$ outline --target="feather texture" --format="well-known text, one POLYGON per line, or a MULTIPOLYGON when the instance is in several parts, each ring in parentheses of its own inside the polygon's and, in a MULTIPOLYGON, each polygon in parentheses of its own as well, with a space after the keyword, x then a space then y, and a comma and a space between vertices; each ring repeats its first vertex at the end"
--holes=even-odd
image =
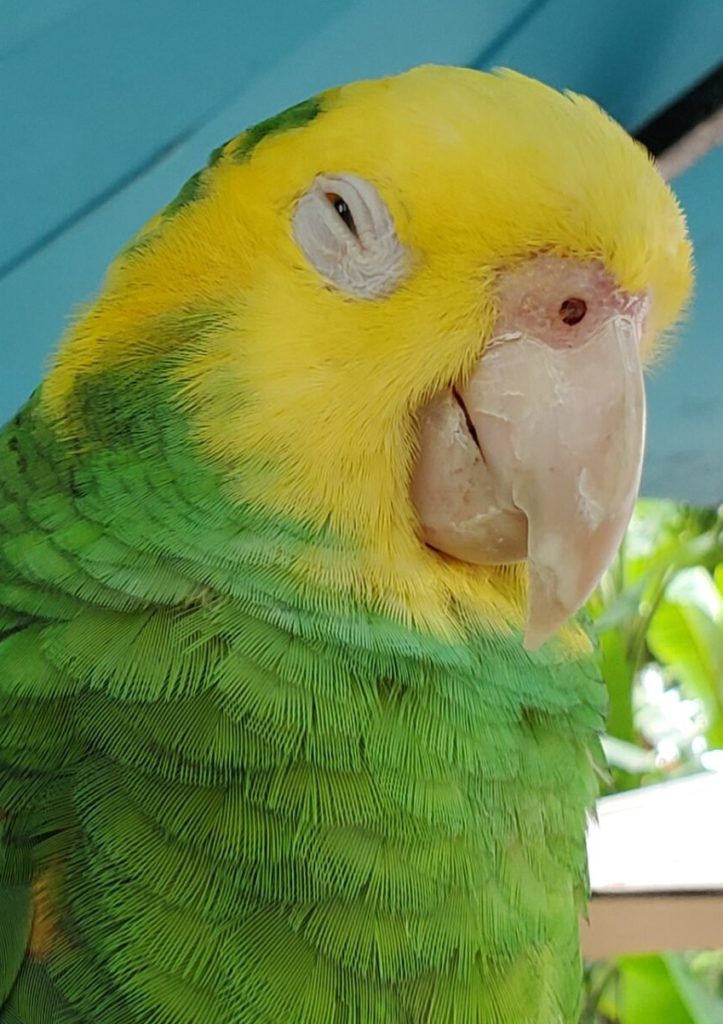
POLYGON ((545 247, 600 258, 624 281, 657 289, 656 330, 672 322, 687 288, 689 252, 678 207, 642 153, 592 105, 513 75, 490 76, 453 69, 422 69, 397 79, 331 91, 228 142, 119 257, 98 300, 71 329, 47 380, 0 436, 0 1024, 571 1024, 579 1002, 578 916, 586 901, 585 814, 595 798, 604 697, 586 630, 574 625, 532 655, 520 643, 525 577, 520 567, 475 568, 445 559, 421 544, 408 492, 418 404, 476 360, 493 317, 495 267, 545 247), (294 202, 317 174, 338 170, 374 180, 414 261, 410 275, 393 295, 371 302, 342 297, 307 267, 290 231, 294 202))
MULTIPOLYGON (((589 662, 571 660, 565 647, 532 657, 515 637, 480 628, 462 643, 445 642, 340 600, 334 617, 327 614, 327 601, 285 581, 279 567, 304 534, 270 519, 253 525, 275 538, 274 555, 231 571, 240 513, 225 500, 209 469, 194 459, 185 426, 158 385, 147 390, 173 454, 174 471, 214 509, 204 532, 201 509, 176 495, 172 513, 162 487, 149 485, 168 472, 162 449, 141 468, 102 447, 72 454, 73 476, 84 481, 81 493, 65 490, 71 538, 54 484, 63 475, 64 449, 33 402, 1 438, 6 505, 21 513, 21 494, 33 494, 39 514, 27 511, 0 547, 25 614, 24 586, 38 587, 55 611, 7 632, 0 644, 2 748, 6 764, 0 802, 6 809, 2 895, 12 927, 4 932, 3 976, 17 979, 0 1021, 65 1020, 64 1004, 86 1021, 277 1021, 556 1020, 576 1002, 557 979, 574 973, 558 948, 575 949, 577 912, 584 895, 583 815, 594 793, 592 759, 604 695, 589 662), (43 956, 22 961, 32 900, 28 883, 45 872, 53 921, 45 927, 43 956), (156 562, 175 580, 170 594, 132 567, 156 562), (20 471, 12 439, 22 426, 38 449, 20 471), (64 557, 19 559, 29 536, 64 557), (129 493, 139 479, 145 500, 98 502, 98 491, 129 493)), ((3 597, 8 612, 16 613, 10 590, 3 597)))

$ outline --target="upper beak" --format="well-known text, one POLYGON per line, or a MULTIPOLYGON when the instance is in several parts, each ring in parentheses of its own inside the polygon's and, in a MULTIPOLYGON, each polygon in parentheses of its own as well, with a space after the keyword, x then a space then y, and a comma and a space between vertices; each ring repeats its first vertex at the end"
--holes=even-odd
POLYGON ((507 334, 492 338, 471 377, 456 390, 436 396, 422 412, 419 460, 413 477, 412 494, 427 543, 469 563, 488 564, 527 560, 529 580, 525 646, 533 650, 559 628, 586 600, 613 558, 631 516, 640 481, 645 431, 645 399, 640 354, 640 322, 616 314, 579 348, 554 348, 527 334, 507 334))

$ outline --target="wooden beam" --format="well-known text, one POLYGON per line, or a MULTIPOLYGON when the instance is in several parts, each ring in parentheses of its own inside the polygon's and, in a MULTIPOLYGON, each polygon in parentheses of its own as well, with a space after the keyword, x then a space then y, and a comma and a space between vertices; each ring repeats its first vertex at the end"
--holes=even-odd
POLYGON ((689 893, 612 896, 596 896, 591 902, 588 921, 581 924, 581 940, 584 957, 591 961, 627 954, 723 948, 723 892, 693 894, 689 893))
POLYGON ((723 948, 723 814, 723 773, 705 772, 670 782, 603 798, 598 805, 598 821, 589 825, 588 842, 592 895, 588 921, 580 925, 583 952, 589 960, 630 953, 710 948, 723 948))

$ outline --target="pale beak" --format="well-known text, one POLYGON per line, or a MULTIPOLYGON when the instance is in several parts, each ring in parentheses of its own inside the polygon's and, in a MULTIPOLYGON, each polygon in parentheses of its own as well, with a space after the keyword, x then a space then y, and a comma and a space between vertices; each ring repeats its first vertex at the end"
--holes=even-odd
POLYGON ((534 650, 583 605, 615 554, 631 516, 640 481, 645 431, 645 399, 640 354, 640 323, 623 315, 614 315, 583 344, 575 348, 554 348, 527 334, 505 334, 491 340, 471 377, 457 388, 440 393, 421 411, 420 452, 412 484, 412 496, 427 544, 466 562, 488 565, 527 560, 529 582, 525 646, 534 650))

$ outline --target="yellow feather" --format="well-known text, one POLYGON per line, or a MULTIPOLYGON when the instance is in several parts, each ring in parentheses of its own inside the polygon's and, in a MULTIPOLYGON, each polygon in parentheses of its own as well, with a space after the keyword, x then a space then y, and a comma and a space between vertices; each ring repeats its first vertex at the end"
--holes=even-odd
POLYGON ((481 570, 443 559, 420 544, 407 486, 414 452, 413 412, 433 391, 468 372, 482 351, 495 317, 494 280, 499 269, 541 250, 601 260, 625 289, 651 291, 652 309, 647 351, 679 315, 691 287, 691 256, 682 213, 644 150, 589 100, 558 92, 513 72, 487 74, 454 68, 424 67, 395 78, 351 84, 321 96, 323 112, 306 125, 266 136, 243 162, 234 160, 234 139, 202 174, 202 195, 168 218, 155 218, 144 231, 144 244, 115 261, 102 296, 71 331, 44 388, 44 403, 59 418, 78 378, 135 359, 155 359, 173 344, 167 331, 153 332, 154 322, 195 307, 219 311, 219 328, 178 371, 178 388, 202 450, 232 475, 239 456, 258 455, 277 471, 243 479, 243 497, 290 515, 328 523, 358 551, 357 560, 330 564, 328 551, 298 567, 299 574, 318 584, 320 576, 395 607, 396 613, 441 633, 454 629, 450 598, 500 624, 521 623, 525 572, 516 568, 481 570), (413 256, 408 277, 392 296, 372 301, 351 298, 327 286, 308 263, 292 237, 291 218, 296 202, 320 172, 350 172, 374 182, 395 217, 398 235, 413 256))

